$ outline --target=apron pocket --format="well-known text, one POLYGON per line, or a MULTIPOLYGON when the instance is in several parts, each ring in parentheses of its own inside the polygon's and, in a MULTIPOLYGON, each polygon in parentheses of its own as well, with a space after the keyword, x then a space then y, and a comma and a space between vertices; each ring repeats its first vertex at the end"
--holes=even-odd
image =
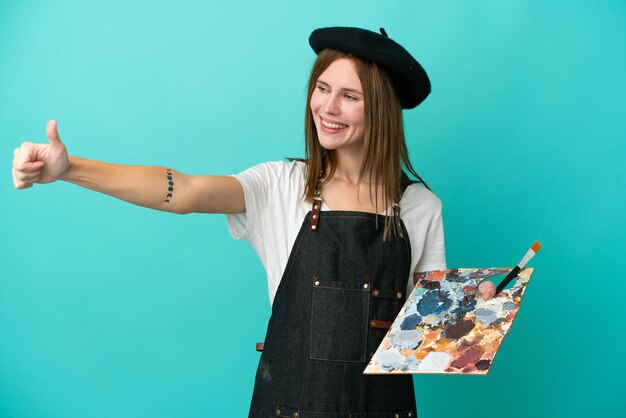
POLYGON ((370 286, 368 282, 323 281, 315 277, 312 284, 310 333, 310 358, 316 360, 348 362, 366 362, 368 329, 370 286))

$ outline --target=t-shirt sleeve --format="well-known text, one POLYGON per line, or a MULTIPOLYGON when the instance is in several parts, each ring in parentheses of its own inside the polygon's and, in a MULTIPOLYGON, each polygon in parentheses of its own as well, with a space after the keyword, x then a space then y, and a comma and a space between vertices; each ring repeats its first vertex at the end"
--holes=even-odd
POLYGON ((278 162, 265 162, 257 165, 237 174, 231 175, 241 183, 244 193, 246 212, 238 214, 226 214, 228 230, 233 238, 252 241, 257 233, 258 233, 262 223, 263 215, 267 210, 271 194, 275 191, 278 184, 279 178, 284 168, 284 163, 278 162))
POLYGON ((415 272, 420 272, 446 269, 446 264, 445 245, 441 201, 437 199, 437 204, 427 231, 422 256, 415 268, 415 272))

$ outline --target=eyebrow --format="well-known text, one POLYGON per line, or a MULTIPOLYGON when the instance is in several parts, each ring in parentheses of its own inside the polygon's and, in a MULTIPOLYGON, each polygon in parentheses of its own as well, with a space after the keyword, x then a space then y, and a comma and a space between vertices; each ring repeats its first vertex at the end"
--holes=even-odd
MULTIPOLYGON (((343 88, 339 90, 345 92, 352 92, 361 95, 363 95, 363 93, 358 90, 354 89, 347 88, 343 88)), ((330 87, 330 85, 324 81, 320 79, 318 79, 316 83, 317 84, 322 84, 326 86, 330 87)))

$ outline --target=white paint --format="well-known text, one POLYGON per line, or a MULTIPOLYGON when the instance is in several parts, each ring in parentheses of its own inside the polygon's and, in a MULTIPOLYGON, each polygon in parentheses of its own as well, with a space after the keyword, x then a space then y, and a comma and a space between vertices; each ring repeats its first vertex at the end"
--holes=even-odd
POLYGON ((442 352, 430 352, 423 360, 418 366, 417 371, 421 373, 443 373, 445 369, 449 364, 451 359, 452 358, 450 354, 442 352))

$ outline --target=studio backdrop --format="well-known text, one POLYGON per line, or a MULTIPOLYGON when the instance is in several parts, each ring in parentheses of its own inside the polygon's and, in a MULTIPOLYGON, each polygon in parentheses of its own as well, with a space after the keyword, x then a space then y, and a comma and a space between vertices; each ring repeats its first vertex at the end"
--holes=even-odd
POLYGON ((513 267, 536 239, 544 246, 530 264, 535 271, 510 334, 506 337, 488 376, 415 376, 419 417, 619 417, 626 406, 623 394, 624 294, 625 169, 626 5, 623 1, 425 1, 421 0, 275 1, 38 1, 2 1, 0 5, 0 418, 247 417, 258 358, 254 343, 263 341, 270 310, 265 273, 250 245, 230 238, 223 215, 178 215, 145 209, 62 181, 17 191, 11 179, 12 151, 24 141, 46 142, 45 123, 54 118, 70 155, 116 163, 170 167, 189 174, 234 174, 260 162, 304 156, 305 83, 315 55, 307 43, 311 30, 322 26, 357 26, 376 31, 382 27, 420 61, 432 80, 432 94, 417 108, 403 113, 412 165, 443 202, 448 267, 513 267))

